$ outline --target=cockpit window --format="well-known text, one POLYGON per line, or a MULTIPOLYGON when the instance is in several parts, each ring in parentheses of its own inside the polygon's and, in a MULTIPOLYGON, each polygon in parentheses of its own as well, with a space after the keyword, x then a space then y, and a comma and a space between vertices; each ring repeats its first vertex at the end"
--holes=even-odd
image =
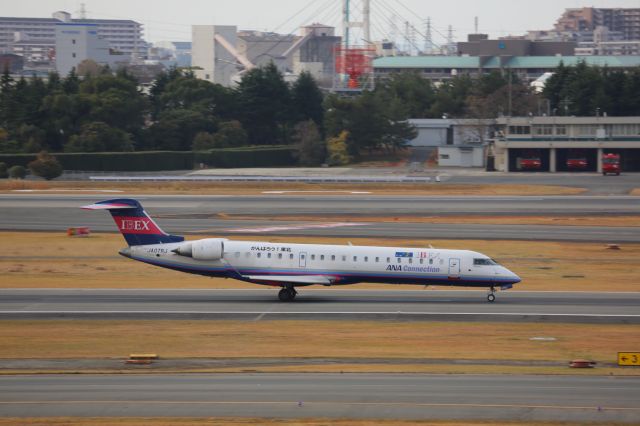
POLYGON ((488 258, 474 258, 474 266, 494 265, 497 263, 488 258))

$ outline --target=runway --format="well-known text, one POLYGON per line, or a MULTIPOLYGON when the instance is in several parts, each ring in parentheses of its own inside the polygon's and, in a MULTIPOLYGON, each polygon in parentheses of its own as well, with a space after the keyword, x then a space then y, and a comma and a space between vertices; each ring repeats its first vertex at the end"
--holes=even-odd
MULTIPOLYGON (((629 243, 640 242, 640 227, 630 227, 511 225, 404 223, 401 216, 481 215, 601 215, 640 214, 640 198, 623 196, 609 197, 455 197, 305 196, 144 196, 138 197, 148 211, 166 231, 178 234, 203 234, 230 237, 241 234, 260 235, 334 236, 347 238, 370 237, 437 239, 498 239, 576 241, 588 241, 614 243, 629 243), (273 221, 283 214, 325 216, 328 224, 333 224, 332 214, 351 215, 358 225, 315 228, 316 223, 301 221, 273 221), (358 217, 367 215, 397 215, 399 221, 391 223, 367 223, 365 217, 359 222, 358 217), (220 220, 220 214, 252 216, 254 220, 220 220)), ((0 229, 13 230, 62 231, 74 226, 88 226, 95 231, 115 232, 114 225, 108 214, 98 214, 81 210, 77 207, 114 195, 68 195, 64 196, 23 194, 19 195, 0 195, 0 229)))
POLYGON ((0 290, 0 319, 199 319, 222 320, 357 320, 534 322, 590 323, 599 324, 640 324, 640 293, 533 292, 506 291, 498 293, 496 303, 486 302, 486 291, 396 290, 389 289, 373 290, 339 289, 299 289, 299 294, 294 303, 282 303, 277 300, 276 289, 241 290, 133 290, 111 289, 96 290, 82 289, 6 289, 0 290))
POLYGON ((77 375, 0 376, 0 416, 9 417, 71 416, 76 417, 116 416, 155 417, 242 417, 384 419, 399 419, 502 420, 600 422, 637 422, 640 418, 640 404, 636 395, 640 382, 639 377, 586 377, 564 376, 383 374, 292 374, 285 374, 77 375))

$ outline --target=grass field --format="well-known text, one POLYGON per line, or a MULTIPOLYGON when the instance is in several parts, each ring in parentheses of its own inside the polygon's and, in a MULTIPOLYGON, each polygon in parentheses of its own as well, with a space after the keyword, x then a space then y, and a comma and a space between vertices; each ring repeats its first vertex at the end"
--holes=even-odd
POLYGON ((423 184, 407 183, 378 183, 374 184, 340 183, 227 182, 99 182, 77 181, 58 181, 48 182, 42 181, 0 180, 0 192, 9 192, 19 190, 84 192, 89 193, 107 190, 120 191, 109 195, 122 196, 129 196, 133 194, 180 194, 235 195, 239 193, 246 195, 260 194, 265 191, 365 191, 380 195, 390 194, 395 195, 426 194, 451 195, 571 195, 583 193, 585 189, 569 187, 548 185, 506 185, 497 184, 487 185, 432 183, 423 184))
MULTIPOLYGON (((118 250, 126 245, 120 234, 95 234, 87 238, 72 238, 63 233, 13 232, 0 232, 1 253, 0 258, 0 288, 256 288, 255 285, 224 279, 212 279, 168 270, 125 259, 117 254, 118 250)), ((523 281, 513 290, 612 291, 640 291, 640 244, 625 244, 618 250, 608 250, 603 243, 574 243, 552 242, 454 240, 418 240, 404 241, 389 239, 349 239, 356 245, 377 245, 425 247, 432 243, 433 247, 476 250, 491 256, 522 277, 523 281)), ((281 237, 263 236, 258 239, 276 242, 280 241, 346 244, 348 239, 339 238, 281 237)), ((361 284, 347 288, 388 288, 392 287, 370 284, 361 284)), ((417 289, 421 287, 397 286, 401 288, 417 289)), ((255 239, 242 237, 236 239, 255 239)))
POLYGON ((103 321, 79 320, 5 320, 0 323, 0 358, 29 358, 40 359, 63 358, 102 358, 125 357, 132 353, 156 353, 165 358, 276 358, 289 359, 320 358, 341 358, 346 365, 351 360, 367 358, 385 358, 393 365, 393 359, 444 359, 526 361, 565 361, 582 358, 608 363, 616 363, 618 351, 630 350, 628 344, 640 341, 640 325, 624 325, 446 322, 307 321, 202 321, 179 320, 134 321, 116 320, 103 321), (553 341, 530 340, 534 337, 554 337, 553 341))
MULTIPOLYGON (((0 426, 132 426, 201 426, 206 425, 225 426, 258 425, 270 426, 274 425, 295 426, 426 426, 573 426, 585 425, 584 423, 566 422, 499 422, 466 420, 462 422, 448 421, 414 421, 369 419, 365 420, 321 419, 276 419, 254 418, 123 418, 0 418, 0 426)), ((605 423, 588 423, 592 426, 606 425, 605 423)), ((616 426, 618 423, 606 423, 607 426, 616 426)))

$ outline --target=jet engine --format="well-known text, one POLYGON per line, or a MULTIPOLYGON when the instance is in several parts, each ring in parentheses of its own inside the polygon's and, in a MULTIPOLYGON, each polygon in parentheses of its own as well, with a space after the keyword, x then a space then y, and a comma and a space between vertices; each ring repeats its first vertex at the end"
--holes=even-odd
POLYGON ((223 256, 225 239, 201 239, 203 240, 192 241, 181 245, 172 251, 175 253, 182 256, 191 257, 197 260, 220 260, 223 256))

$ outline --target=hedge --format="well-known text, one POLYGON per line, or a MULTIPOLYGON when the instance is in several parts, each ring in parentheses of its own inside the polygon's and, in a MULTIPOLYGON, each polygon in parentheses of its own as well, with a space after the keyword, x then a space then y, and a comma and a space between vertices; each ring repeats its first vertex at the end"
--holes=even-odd
MULTIPOLYGON (((93 153, 53 153, 65 170, 78 171, 151 171, 174 170, 190 170, 202 163, 209 167, 225 168, 242 167, 267 167, 290 166, 295 164, 294 149, 287 146, 251 147, 219 149, 201 152, 181 151, 118 152, 93 153)), ((25 167, 36 158, 36 154, 0 154, 0 162, 5 162, 9 166, 20 165, 25 167)))

